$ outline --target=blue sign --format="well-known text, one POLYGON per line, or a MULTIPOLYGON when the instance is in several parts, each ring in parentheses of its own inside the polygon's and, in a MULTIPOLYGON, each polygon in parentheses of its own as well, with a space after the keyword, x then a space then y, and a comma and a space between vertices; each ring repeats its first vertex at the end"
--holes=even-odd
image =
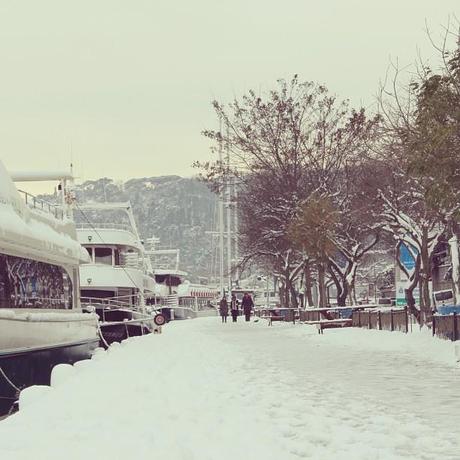
MULTIPOLYGON (((402 243, 399 247, 399 259, 402 265, 408 270, 413 270, 415 267, 415 260, 412 254, 405 243, 402 243)), ((411 250, 416 253, 419 252, 412 246, 411 245, 411 250)))

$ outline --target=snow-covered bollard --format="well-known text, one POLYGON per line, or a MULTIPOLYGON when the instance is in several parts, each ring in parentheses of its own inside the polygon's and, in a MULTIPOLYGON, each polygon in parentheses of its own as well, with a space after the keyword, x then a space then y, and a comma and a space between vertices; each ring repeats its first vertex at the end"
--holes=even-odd
POLYGON ((79 371, 88 367, 90 367, 92 362, 91 359, 86 359, 79 361, 75 362, 73 366, 75 369, 75 370, 79 371))
POLYGON ((68 364, 59 364, 54 366, 51 373, 51 387, 55 388, 61 385, 75 374, 76 370, 72 365, 68 364))
POLYGON ((120 342, 119 341, 119 345, 122 347, 125 347, 138 338, 137 336, 133 336, 125 339, 120 342))
POLYGON ((107 351, 109 350, 105 350, 101 348, 96 348, 91 357, 91 360, 95 361, 99 361, 105 359, 107 356, 107 351))
POLYGON ((118 348, 121 347, 121 343, 116 341, 112 343, 111 344, 108 350, 109 351, 113 351, 118 348))
POLYGON ((21 411, 38 401, 42 400, 47 395, 51 393, 52 389, 50 386, 44 385, 33 385, 35 386, 28 387, 24 389, 20 392, 19 401, 19 410, 21 411))

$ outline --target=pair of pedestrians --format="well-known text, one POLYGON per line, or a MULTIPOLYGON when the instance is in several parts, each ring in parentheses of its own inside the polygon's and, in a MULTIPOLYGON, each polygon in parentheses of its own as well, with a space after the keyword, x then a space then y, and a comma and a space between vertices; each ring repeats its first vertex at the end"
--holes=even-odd
MULTIPOLYGON (((242 306, 246 321, 250 321, 251 312, 254 306, 253 300, 249 294, 245 293, 242 300, 241 306, 242 306)), ((221 300, 219 304, 219 309, 223 324, 227 322, 229 307, 225 294, 221 300)), ((231 299, 230 308, 231 313, 233 322, 237 322, 238 313, 239 313, 238 305, 238 301, 235 295, 233 294, 231 299)))
MULTIPOLYGON (((220 301, 219 306, 219 311, 222 319, 222 323, 226 323, 229 311, 229 307, 226 296, 224 295, 220 301)), ((238 302, 235 295, 232 295, 230 306, 230 309, 232 317, 233 322, 237 322, 238 310, 238 302)))

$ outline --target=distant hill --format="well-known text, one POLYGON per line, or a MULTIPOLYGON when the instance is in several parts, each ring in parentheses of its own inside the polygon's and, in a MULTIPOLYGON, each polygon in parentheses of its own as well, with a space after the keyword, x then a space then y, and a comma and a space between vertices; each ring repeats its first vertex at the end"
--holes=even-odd
POLYGON ((107 178, 87 181, 77 186, 75 190, 78 202, 95 201, 100 202, 131 201, 140 236, 144 239, 154 236, 160 238, 160 247, 180 249, 181 264, 180 268, 188 272, 192 281, 196 281, 199 276, 208 276, 210 266, 211 242, 210 235, 204 232, 212 229, 216 200, 216 196, 203 184, 195 179, 176 176, 163 176, 134 179, 123 182, 117 182, 107 178))

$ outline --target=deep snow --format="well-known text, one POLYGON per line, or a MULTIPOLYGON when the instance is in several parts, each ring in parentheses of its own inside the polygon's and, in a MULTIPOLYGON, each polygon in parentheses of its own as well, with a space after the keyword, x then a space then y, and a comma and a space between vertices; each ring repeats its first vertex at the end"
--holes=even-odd
POLYGON ((314 327, 277 323, 270 328, 265 321, 221 324, 218 317, 171 323, 164 328, 163 334, 134 338, 106 352, 99 350, 92 359, 69 366, 58 366, 53 374, 52 388, 33 387, 23 392, 20 413, 0 422, 0 455, 2 459, 143 459, 192 460, 299 459, 459 459, 460 407, 458 394, 459 372, 452 343, 437 340, 424 333, 405 334, 354 329, 328 330, 320 337, 314 327))

